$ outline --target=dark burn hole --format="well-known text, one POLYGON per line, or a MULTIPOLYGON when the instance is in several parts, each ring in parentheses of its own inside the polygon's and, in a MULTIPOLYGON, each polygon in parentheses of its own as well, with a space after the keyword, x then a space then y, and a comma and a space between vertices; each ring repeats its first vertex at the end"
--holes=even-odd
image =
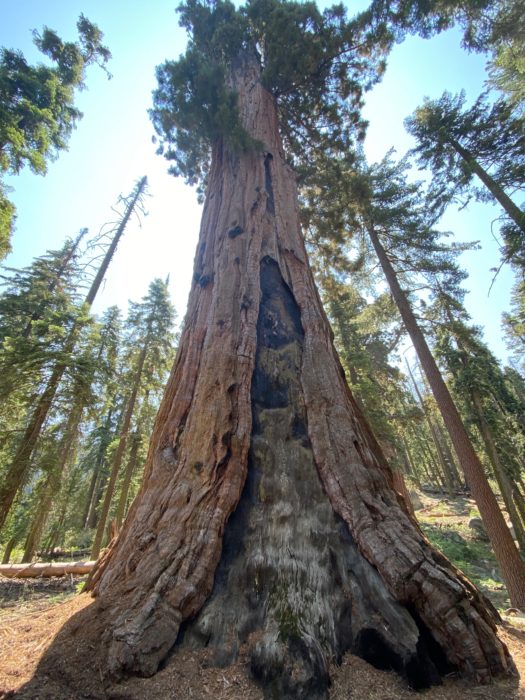
POLYGON ((212 278, 212 276, 207 274, 202 274, 198 272, 194 273, 193 278, 194 282, 198 284, 203 288, 205 288, 210 282, 212 278))
POLYGON ((306 424, 304 419, 296 414, 293 419, 292 426, 292 437, 297 440, 301 443, 304 448, 310 448, 311 446, 310 440, 308 434, 306 424))
POLYGON ((264 347, 272 349, 277 349, 296 341, 303 345, 304 333, 300 318, 300 310, 291 291, 282 278, 278 263, 267 255, 261 262, 261 285, 262 297, 257 327, 258 341, 258 347, 264 347))
POLYGON ((222 477, 231 458, 232 452, 231 448, 228 446, 225 454, 217 464, 216 469, 216 473, 218 480, 222 477))
POLYGON ((229 230, 228 233, 228 238, 233 239, 240 235, 244 233, 244 229, 239 225, 237 225, 229 230))
POLYGON ((273 215, 275 214, 275 204, 273 187, 271 169, 271 162, 273 159, 272 153, 267 153, 264 159, 265 181, 265 188, 267 193, 266 208, 267 212, 273 215))
MULTIPOLYGON (((361 555, 345 523, 326 506, 326 495, 318 478, 310 446, 306 411, 300 382, 304 337, 299 308, 274 259, 267 257, 261 263, 261 298, 257 328, 257 348, 251 394, 253 423, 246 478, 240 499, 224 527, 221 558, 216 570, 212 595, 197 619, 184 624, 179 637, 189 646, 208 646, 213 663, 223 665, 232 662, 250 633, 255 632, 264 643, 248 640, 252 674, 263 685, 265 700, 328 700, 328 658, 340 660, 346 651, 352 650, 377 667, 399 671, 413 688, 423 688, 439 681, 443 653, 417 616, 392 598, 376 570, 361 555), (300 602, 305 590, 296 573, 297 567, 288 563, 302 561, 306 572, 319 566, 326 581, 326 605, 316 611, 308 595, 300 602), (389 632, 391 618, 405 620, 408 641, 389 632), (281 535, 298 524, 302 533, 283 548, 281 535), (330 639, 325 635, 324 628, 334 630, 330 639), (271 554, 279 550, 279 559, 271 554), (274 508, 282 503, 288 508, 274 508), (307 520, 300 515, 307 511, 307 520)), ((231 457, 230 432, 220 432, 216 442, 223 445, 224 457, 216 467, 219 478, 231 457)), ((354 445, 359 454, 364 447, 356 438, 354 445)), ((236 386, 232 383, 226 390, 231 393, 236 386)))
POLYGON ((380 670, 394 670, 401 673, 403 667, 403 663, 399 655, 391 650, 375 629, 371 628, 367 628, 360 631, 354 643, 354 653, 380 670))
POLYGON ((417 625, 419 632, 419 640, 417 646, 417 656, 413 658, 407 663, 403 674, 412 688, 418 690, 443 683, 441 678, 458 669, 447 659, 445 652, 436 640, 415 609, 413 605, 406 605, 407 609, 417 625))

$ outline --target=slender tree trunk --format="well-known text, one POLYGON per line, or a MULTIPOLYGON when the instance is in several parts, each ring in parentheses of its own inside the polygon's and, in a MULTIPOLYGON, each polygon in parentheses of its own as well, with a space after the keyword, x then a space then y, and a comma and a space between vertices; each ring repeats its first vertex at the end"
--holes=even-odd
POLYGON ((309 266, 300 230, 295 180, 281 149, 274 98, 261 85, 258 65, 251 55, 240 57, 232 78, 244 127, 265 149, 236 153, 220 140, 214 146, 191 295, 176 362, 157 417, 141 490, 134 502, 115 545, 101 559, 89 584, 100 599, 83 620, 87 629, 92 615, 105 629, 97 645, 105 671, 115 676, 132 673, 151 675, 172 648, 185 620, 181 644, 205 644, 218 663, 230 663, 245 641, 254 675, 277 697, 327 698, 328 662, 350 648, 372 661, 400 670, 418 687, 437 680, 444 656, 465 674, 484 680, 508 667, 507 653, 494 634, 494 615, 474 587, 432 548, 394 490, 391 471, 349 391, 309 266), (422 641, 434 637, 437 647, 422 641))
MULTIPOLYGON (((449 467, 453 482, 460 487, 464 487, 464 482, 462 479, 456 463, 456 461, 449 444, 449 439, 444 433, 442 426, 439 421, 434 424, 438 440, 442 448, 444 458, 449 467)), ((418 360, 420 374, 422 378, 427 391, 431 391, 421 366, 418 360)))
POLYGON ((476 160, 470 152, 466 149, 457 141, 449 136, 448 141, 470 168, 479 178, 502 207, 507 214, 521 230, 525 235, 525 214, 510 198, 499 185, 476 160))
MULTIPOLYGON (((31 417, 19 447, 5 475, 3 484, 0 488, 0 531, 4 524, 12 504, 20 487, 29 473, 33 451, 40 436, 42 427, 46 419, 67 366, 65 362, 59 362, 55 366, 44 390, 31 417)), ((138 184, 122 218, 84 302, 85 309, 89 309, 97 294, 112 257, 119 241, 123 234, 130 217, 146 186, 147 182, 145 176, 138 184)), ((76 321, 64 344, 63 353, 67 356, 72 354, 82 325, 76 321)))
POLYGON ((50 467, 43 483, 41 495, 36 506, 35 513, 30 526, 25 545, 25 549, 22 561, 23 563, 30 562, 33 558, 39 546, 43 531, 54 501, 60 491, 63 476, 73 460, 77 445, 78 433, 84 406, 83 398, 77 398, 68 418, 63 438, 60 442, 60 462, 50 467))
POLYGON ((15 546, 17 541, 16 537, 12 536, 8 541, 5 548, 2 560, 2 564, 8 564, 13 550, 15 546))
POLYGON ((438 438, 443 450, 445 460, 449 466, 450 471, 454 483, 460 487, 464 487, 464 483, 458 470, 454 456, 452 453, 447 436, 445 435, 441 425, 438 421, 435 425, 438 438))
POLYGON ((123 481, 118 504, 115 516, 117 530, 120 530, 126 511, 126 506, 132 477, 137 465, 138 452, 141 442, 141 437, 137 430, 133 437, 128 461, 124 475, 123 481))
POLYGON ((373 226, 369 226, 368 230, 372 244, 376 252, 390 288, 432 390, 462 467, 469 487, 478 507, 497 559, 512 603, 516 607, 525 609, 525 565, 519 554, 493 493, 490 488, 479 459, 473 448, 460 416, 407 300, 406 296, 400 286, 395 272, 373 226))
POLYGON ((426 452, 430 468, 429 470, 432 475, 432 480, 438 489, 444 494, 447 492, 446 484, 444 478, 442 471, 432 452, 428 446, 426 452))
POLYGON ((470 391, 472 403, 476 414, 478 424, 485 448, 491 464, 492 468, 508 513, 515 532, 516 538, 519 544, 521 551, 525 553, 525 532, 523 524, 514 502, 512 494, 512 485, 504 467, 501 463, 499 456, 490 427, 485 417, 481 398, 477 390, 473 389, 470 391))
POLYGON ((525 524, 525 501, 522 494, 514 480, 511 480, 512 492, 513 499, 515 503, 521 518, 525 524))
POLYGON ((406 438, 402 434, 401 438, 404 450, 403 452, 406 465, 406 469, 407 473, 410 477, 415 483, 418 488, 421 488, 421 483, 419 471, 415 466, 406 438))
MULTIPOLYGON (((98 451, 88 492, 82 521, 84 529, 93 529, 96 524, 96 507, 100 499, 101 495, 99 487, 105 458, 108 445, 105 441, 101 439, 98 451)), ((108 433, 111 427, 112 413, 112 408, 107 413, 104 425, 104 434, 108 433)))
POLYGON ((452 498, 454 494, 454 487, 453 478, 445 459, 445 456, 441 448, 441 447, 434 424, 416 382, 408 362, 405 358, 407 368, 419 402, 427 421, 438 458, 446 489, 452 498))
POLYGON ((105 495, 100 514, 91 553, 92 559, 97 559, 100 553, 101 548, 114 491, 118 475, 127 444, 128 436, 139 388, 149 343, 149 327, 145 341, 138 360, 134 378, 132 391, 127 403, 120 435, 119 442, 113 457, 109 480, 106 489, 105 495))

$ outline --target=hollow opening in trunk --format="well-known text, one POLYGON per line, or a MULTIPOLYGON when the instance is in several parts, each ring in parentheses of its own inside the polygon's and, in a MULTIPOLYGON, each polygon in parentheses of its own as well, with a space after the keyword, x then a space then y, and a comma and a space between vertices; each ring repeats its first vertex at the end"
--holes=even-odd
POLYGON ((377 667, 399 671, 413 688, 421 688, 439 682, 445 656, 419 618, 395 600, 373 566, 360 553, 346 525, 333 509, 319 479, 309 439, 301 377, 304 337, 299 308, 275 261, 267 256, 261 263, 261 299, 257 330, 258 346, 252 384, 253 425, 247 477, 239 504, 230 518, 224 534, 222 556, 216 572, 212 594, 196 618, 184 624, 177 644, 192 648, 206 646, 211 650, 210 663, 221 666, 233 663, 242 645, 247 645, 253 676, 262 684, 267 698, 326 698, 329 684, 329 663, 351 650, 377 667))

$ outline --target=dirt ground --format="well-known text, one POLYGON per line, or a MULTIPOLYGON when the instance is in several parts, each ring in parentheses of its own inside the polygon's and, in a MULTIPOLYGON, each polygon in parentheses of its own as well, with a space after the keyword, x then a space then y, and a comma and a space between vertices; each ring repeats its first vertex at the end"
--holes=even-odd
MULTIPOLYGON (((11 698, 28 700, 263 700, 262 691, 251 679, 246 655, 241 654, 237 663, 226 668, 217 668, 210 665, 206 650, 192 651, 178 649, 156 675, 149 679, 132 678, 118 684, 105 685, 99 667, 98 653, 100 632, 90 625, 91 606, 97 604, 86 594, 77 594, 84 579, 69 576, 58 579, 32 579, 20 580, 0 578, 0 700, 11 698)), ((500 636, 510 649, 520 676, 499 679, 486 686, 474 686, 452 675, 442 685, 417 694, 410 690, 397 674, 378 670, 351 654, 345 656, 341 665, 333 667, 330 700, 509 700, 525 700, 525 618, 509 614, 500 629, 500 636)), ((420 494, 421 500, 417 514, 421 523, 433 528, 447 545, 449 538, 468 544, 472 541, 466 525, 472 503, 466 499, 445 500, 441 497, 420 494)), ((500 609, 507 607, 508 602, 502 585, 487 586, 483 589, 500 609)), ((478 574, 482 582, 490 574, 493 563, 480 559, 469 575, 478 574)))
MULTIPOLYGON (((150 679, 135 678, 104 687, 98 668, 96 630, 90 635, 75 636, 75 629, 85 632, 83 623, 93 602, 87 593, 70 597, 65 602, 44 605, 39 598, 23 607, 10 606, 0 614, 0 699, 15 698, 22 700, 146 700, 152 698, 163 700, 263 700, 262 692, 250 678, 246 658, 241 655, 237 664, 224 669, 208 667, 206 651, 180 651, 174 654, 163 669, 150 679), (49 677, 45 670, 51 666, 59 669, 59 673, 49 677), (63 627, 71 633, 63 638, 60 632, 63 627)), ((339 667, 334 667, 330 700, 412 700, 416 697, 426 700, 525 700, 525 682, 516 677, 499 680, 488 686, 472 686, 452 676, 446 679, 443 685, 415 695, 394 672, 379 671, 348 653, 339 667)), ((521 677, 525 680, 525 632, 506 622, 501 628, 501 636, 510 649, 521 677)))

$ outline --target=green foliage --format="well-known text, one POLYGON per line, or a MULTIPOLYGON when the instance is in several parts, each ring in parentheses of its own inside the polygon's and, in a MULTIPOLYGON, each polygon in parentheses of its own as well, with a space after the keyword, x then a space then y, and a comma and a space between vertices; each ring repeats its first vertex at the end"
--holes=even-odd
POLYGON ((318 148, 328 132, 332 141, 344 147, 349 145, 350 132, 356 125, 362 131, 359 113, 363 92, 377 80, 383 71, 382 53, 388 46, 388 36, 364 31, 357 21, 347 21, 343 6, 334 6, 321 13, 312 2, 301 3, 284 0, 250 0, 239 9, 226 0, 211 2, 189 0, 179 7, 181 23, 189 33, 188 50, 178 61, 168 61, 157 69, 158 87, 154 94, 154 106, 150 113, 160 140, 159 150, 172 162, 171 172, 185 177, 188 182, 203 185, 208 169, 212 145, 222 138, 235 149, 260 148, 246 133, 240 121, 233 84, 233 72, 247 56, 258 65, 259 78, 275 98, 280 120, 281 133, 290 158, 300 163, 305 161, 313 144, 318 148))
MULTIPOLYGON (((504 93, 511 108, 515 110, 521 122, 525 124, 525 41, 514 38, 511 43, 499 47, 489 66, 489 84, 504 93)), ((525 27, 521 30, 525 33, 525 27)))
POLYGON ((472 196, 481 201, 496 201, 503 209, 501 232, 504 242, 503 251, 503 261, 525 269, 525 214, 510 198, 507 193, 525 193, 525 140, 523 136, 523 121, 514 116, 512 105, 501 99, 491 105, 483 94, 470 109, 464 109, 465 93, 453 96, 445 92, 440 99, 435 101, 426 100, 405 123, 408 130, 417 140, 417 145, 411 152, 417 155, 420 166, 431 169, 433 177, 429 195, 429 203, 433 211, 440 214, 450 202, 458 199, 465 205, 472 196))
POLYGON ((445 92, 439 100, 426 100, 405 123, 406 128, 416 138, 417 145, 412 152, 416 156, 421 167, 430 168, 434 177, 431 194, 434 205, 441 207, 456 198, 473 196, 481 200, 493 199, 493 195, 485 188, 474 187, 473 179, 474 171, 469 163, 461 155, 455 146, 456 142, 491 175, 501 188, 525 190, 525 141, 523 137, 523 124, 513 116, 513 110, 505 100, 501 99, 491 104, 484 94, 469 108, 465 109, 465 92, 454 96, 445 92))
POLYGON ((512 292, 511 309, 503 314, 502 323, 508 346, 511 351, 523 374, 525 377, 525 280, 518 280, 516 283, 512 292))
POLYGON ((433 544, 479 588, 487 595, 498 608, 505 608, 509 606, 508 596, 502 585, 497 562, 489 544, 471 539, 467 528, 461 526, 445 525, 441 526, 422 522, 421 526, 424 533, 433 544))
POLYGON ((485 51, 520 34, 517 29, 523 16, 520 0, 426 0, 422 2, 411 0, 373 0, 369 8, 363 15, 370 24, 383 26, 393 33, 398 41, 402 40, 407 33, 415 33, 427 38, 457 25, 463 30, 463 46, 469 50, 485 51))
MULTIPOLYGON (((44 28, 42 33, 34 32, 34 42, 43 54, 53 62, 51 66, 43 64, 30 65, 19 51, 3 48, 0 52, 0 176, 4 173, 18 174, 26 164, 36 173, 45 174, 48 161, 57 157, 58 153, 66 148, 71 132, 82 115, 74 105, 74 90, 84 87, 86 67, 95 62, 104 69, 111 55, 108 49, 101 43, 103 35, 97 26, 81 15, 77 24, 79 37, 77 42, 64 42, 52 29, 44 28)), ((14 224, 14 207, 7 199, 0 181, 0 255, 8 252, 7 244, 14 224)))
POLYGON ((5 400, 15 388, 19 396, 26 390, 27 400, 44 376, 46 370, 62 357, 64 341, 80 313, 80 302, 75 289, 80 281, 78 242, 85 231, 75 240, 68 240, 60 250, 48 252, 23 269, 6 269, 3 279, 4 290, 0 296, 0 365, 2 369, 0 376, 0 395, 3 399, 3 409, 8 409, 5 400))

